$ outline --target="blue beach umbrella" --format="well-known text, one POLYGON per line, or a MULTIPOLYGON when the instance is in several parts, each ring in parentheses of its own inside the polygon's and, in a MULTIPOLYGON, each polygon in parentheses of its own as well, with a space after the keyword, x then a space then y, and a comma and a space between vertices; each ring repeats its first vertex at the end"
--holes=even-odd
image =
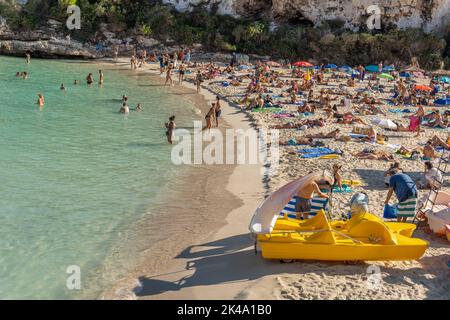
POLYGON ((328 64, 324 66, 324 68, 329 69, 334 69, 338 68, 338 66, 334 64, 328 64))
POLYGON ((369 65, 365 67, 365 70, 369 72, 378 72, 378 66, 376 65, 369 65))
POLYGON ((346 65, 344 66, 339 67, 339 70, 343 72, 351 72, 353 70, 350 66, 346 65))
POLYGON ((395 67, 391 66, 386 66, 384 67, 383 67, 382 71, 386 73, 386 72, 390 72, 395 71, 395 67))
POLYGON ((450 98, 441 98, 443 99, 438 99, 434 101, 434 105, 435 104, 439 106, 446 106, 450 105, 450 98))
POLYGON ((411 73, 407 72, 402 72, 398 75, 400 75, 400 77, 409 78, 411 78, 411 73))

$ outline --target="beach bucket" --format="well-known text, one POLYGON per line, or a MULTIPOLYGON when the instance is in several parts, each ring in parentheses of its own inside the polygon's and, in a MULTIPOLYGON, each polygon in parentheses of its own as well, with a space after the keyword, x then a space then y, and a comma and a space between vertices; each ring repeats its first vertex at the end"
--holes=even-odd
POLYGON ((392 219, 397 218, 397 208, 394 206, 393 206, 386 204, 384 208, 383 218, 388 219, 392 219))

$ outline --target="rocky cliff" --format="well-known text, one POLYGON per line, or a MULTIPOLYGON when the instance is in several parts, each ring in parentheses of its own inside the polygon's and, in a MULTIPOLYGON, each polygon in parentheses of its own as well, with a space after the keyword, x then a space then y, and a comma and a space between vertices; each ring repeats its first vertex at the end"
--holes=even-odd
POLYGON ((428 32, 443 32, 450 23, 450 0, 331 0, 163 0, 163 2, 174 5, 179 11, 186 11, 199 4, 206 3, 210 10, 222 14, 249 18, 264 17, 278 21, 296 22, 305 21, 317 25, 326 20, 342 20, 348 28, 356 31, 366 23, 368 17, 367 10, 368 6, 377 4, 381 10, 381 23, 385 25, 391 23, 402 29, 407 28, 421 28, 428 32))

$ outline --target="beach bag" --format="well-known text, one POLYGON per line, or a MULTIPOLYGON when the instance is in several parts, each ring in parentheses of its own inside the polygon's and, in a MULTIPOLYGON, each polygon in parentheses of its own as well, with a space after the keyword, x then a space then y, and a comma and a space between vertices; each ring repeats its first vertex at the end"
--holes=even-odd
POLYGON ((383 218, 388 219, 393 219, 397 218, 397 208, 388 204, 386 204, 384 208, 383 218))

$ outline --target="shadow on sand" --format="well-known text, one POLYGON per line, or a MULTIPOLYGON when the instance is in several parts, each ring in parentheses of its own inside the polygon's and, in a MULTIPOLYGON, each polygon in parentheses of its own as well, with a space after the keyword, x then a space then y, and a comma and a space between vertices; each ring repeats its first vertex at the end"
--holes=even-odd
MULTIPOLYGON (((362 263, 354 265, 347 265, 343 268, 337 266, 343 266, 342 262, 300 262, 289 264, 282 264, 277 261, 263 259, 256 255, 252 248, 253 240, 249 234, 243 234, 195 246, 189 247, 182 251, 176 258, 190 259, 186 264, 185 270, 193 270, 192 275, 180 276, 176 281, 168 281, 156 279, 159 275, 152 277, 139 277, 142 287, 136 295, 140 297, 148 297, 171 291, 178 291, 185 288, 256 280, 268 275, 273 275, 285 273, 296 275, 313 272, 316 268, 330 276, 348 276, 353 277, 357 274, 367 274, 368 263, 362 263), (198 251, 202 248, 206 249, 198 251)), ((418 268, 413 268, 406 270, 389 266, 383 266, 381 270, 389 275, 383 279, 388 284, 402 284, 410 286, 409 278, 415 283, 421 284, 429 290, 428 299, 442 299, 444 294, 450 287, 450 283, 445 283, 442 278, 446 275, 430 278, 434 265, 446 263, 447 255, 440 256, 424 257, 418 261, 428 269, 418 268)))

